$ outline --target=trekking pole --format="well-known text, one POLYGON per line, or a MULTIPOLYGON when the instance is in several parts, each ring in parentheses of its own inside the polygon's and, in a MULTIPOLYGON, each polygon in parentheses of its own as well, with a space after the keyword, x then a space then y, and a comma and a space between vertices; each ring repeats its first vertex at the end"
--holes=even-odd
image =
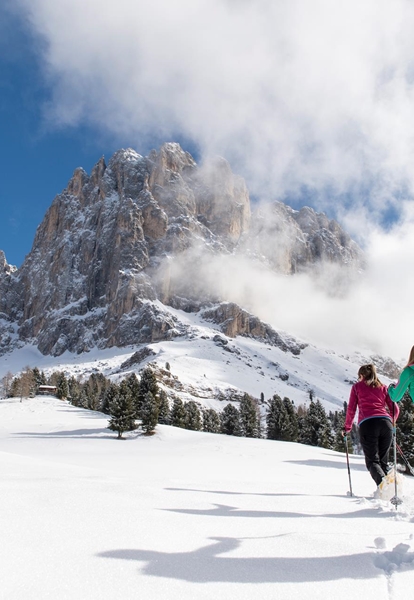
POLYGON ((413 475, 414 477, 414 470, 412 466, 410 464, 408 460, 404 454, 401 448, 398 444, 396 444, 397 450, 404 462, 411 475, 413 475))
POLYGON ((348 471, 349 485, 350 490, 349 491, 349 496, 352 497, 353 495, 352 491, 351 476, 349 459, 348 446, 347 438, 347 434, 345 432, 344 437, 344 438, 346 453, 347 467, 348 471))
POLYGON ((393 450, 394 472, 395 494, 390 501, 395 507, 397 511, 398 505, 402 505, 402 500, 398 497, 397 482, 397 450, 396 433, 395 410, 395 406, 393 402, 393 405, 393 450))

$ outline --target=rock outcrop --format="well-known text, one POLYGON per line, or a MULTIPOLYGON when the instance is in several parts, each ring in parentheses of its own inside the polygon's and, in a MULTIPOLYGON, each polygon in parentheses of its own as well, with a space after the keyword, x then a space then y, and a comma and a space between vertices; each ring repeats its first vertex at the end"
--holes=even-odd
POLYGON ((307 270, 317 263, 326 262, 345 266, 362 267, 364 261, 361 249, 340 226, 336 221, 329 219, 324 213, 316 213, 311 207, 305 207, 297 211, 279 201, 260 206, 253 214, 251 228, 245 242, 249 250, 265 257, 274 268, 283 273, 290 274, 307 270))
POLYGON ((299 343, 288 335, 282 335, 253 315, 244 310, 235 303, 222 303, 215 307, 203 311, 202 316, 205 320, 213 322, 219 325, 222 332, 227 336, 232 338, 240 335, 249 336, 264 340, 271 345, 276 346, 286 352, 288 351, 297 356, 307 345, 299 343))

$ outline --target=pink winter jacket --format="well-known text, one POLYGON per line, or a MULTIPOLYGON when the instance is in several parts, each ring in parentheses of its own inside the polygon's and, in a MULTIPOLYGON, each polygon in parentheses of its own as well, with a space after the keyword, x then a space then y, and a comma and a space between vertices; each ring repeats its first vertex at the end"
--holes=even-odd
POLYGON ((359 412, 358 417, 358 426, 363 421, 375 417, 385 417, 392 420, 394 415, 395 421, 398 417, 399 413, 399 409, 398 405, 392 402, 387 392, 387 387, 383 385, 379 387, 372 387, 366 384, 365 381, 360 381, 353 385, 351 390, 347 412, 344 428, 348 433, 351 430, 357 407, 359 412))

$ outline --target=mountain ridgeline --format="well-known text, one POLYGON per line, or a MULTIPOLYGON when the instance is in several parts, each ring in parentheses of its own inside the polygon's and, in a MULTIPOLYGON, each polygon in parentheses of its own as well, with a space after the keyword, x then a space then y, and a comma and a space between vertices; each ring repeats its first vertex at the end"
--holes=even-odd
MULTIPOLYGON (((214 275, 206 276, 206 270, 216 258, 255 260, 271 271, 292 275, 302 271, 316 269, 323 262, 358 268, 363 264, 362 251, 337 223, 307 207, 297 211, 277 201, 253 208, 244 179, 232 173, 228 163, 222 158, 216 158, 200 165, 176 143, 167 143, 144 158, 131 149, 117 151, 107 163, 102 157, 89 175, 81 168, 76 169, 66 189, 54 199, 36 233, 32 249, 19 269, 8 265, 4 253, 0 251, 0 353, 24 343, 35 343, 43 354, 61 355, 66 350, 80 353, 94 347, 123 346, 169 339, 183 333, 178 320, 162 306, 194 311, 210 308, 228 298, 221 297, 220 286, 211 285, 214 275)), ((243 334, 249 329, 243 318, 243 334)), ((233 336, 239 333, 235 325, 231 329, 233 336)))

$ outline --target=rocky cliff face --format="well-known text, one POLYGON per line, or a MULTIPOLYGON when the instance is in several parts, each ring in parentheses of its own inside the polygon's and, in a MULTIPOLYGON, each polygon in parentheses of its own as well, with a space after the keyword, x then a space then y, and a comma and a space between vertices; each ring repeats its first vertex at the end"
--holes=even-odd
POLYGON ((340 226, 336 221, 328 219, 324 213, 316 213, 312 208, 303 207, 299 212, 280 202, 274 202, 257 208, 252 217, 252 224, 245 244, 252 250, 264 256, 275 269, 287 274, 291 274, 307 270, 321 261, 343 265, 356 266, 363 266, 363 256, 360 248, 340 226))
POLYGON ((337 224, 307 208, 297 212, 282 204, 276 203, 251 215, 249 195, 244 180, 233 174, 227 162, 220 157, 201 166, 177 144, 170 143, 144 157, 129 149, 116 152, 107 165, 102 157, 89 175, 82 169, 77 169, 65 190, 56 197, 37 230, 32 249, 21 268, 17 271, 7 264, 4 254, 0 251, 0 348, 7 348, 14 340, 33 341, 43 353, 59 355, 66 350, 82 352, 95 345, 102 347, 150 342, 178 335, 180 331, 170 314, 163 312, 162 303, 193 309, 212 299, 204 290, 200 291, 191 276, 179 281, 172 276, 175 260, 180 257, 182 267, 190 273, 197 270, 197 255, 209 253, 256 253, 266 259, 276 270, 291 273, 323 259, 344 264, 361 262, 361 252, 337 224))
POLYGON ((252 337, 266 341, 270 345, 276 346, 286 352, 288 351, 297 356, 307 345, 299 343, 294 339, 285 334, 283 336, 274 330, 255 316, 249 313, 234 303, 226 302, 206 310, 202 313, 202 317, 206 320, 219 325, 222 332, 229 337, 235 337, 240 335, 252 337))

